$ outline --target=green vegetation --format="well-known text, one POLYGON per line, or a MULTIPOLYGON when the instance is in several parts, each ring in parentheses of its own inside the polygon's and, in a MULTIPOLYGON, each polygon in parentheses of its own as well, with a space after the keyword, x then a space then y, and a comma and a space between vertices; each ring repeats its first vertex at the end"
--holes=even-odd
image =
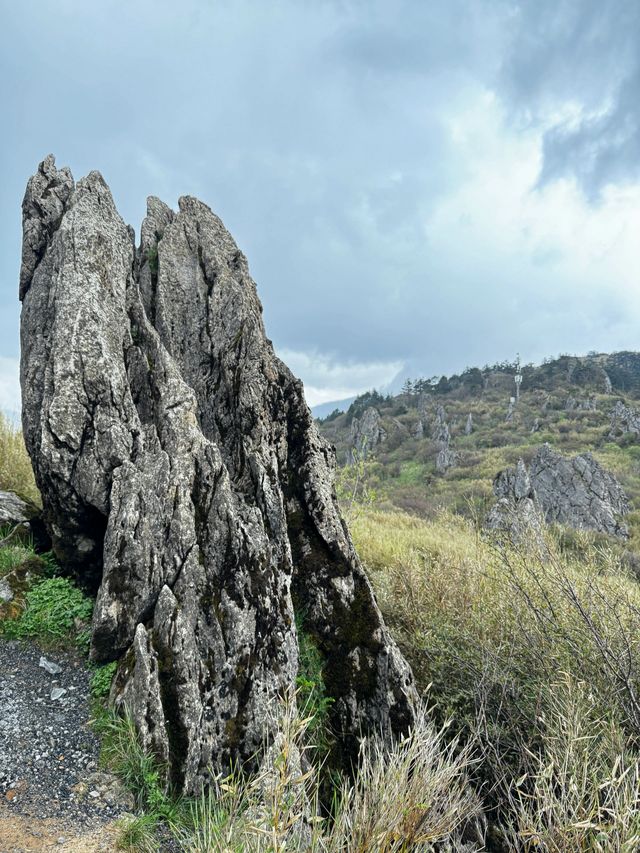
POLYGON ((115 661, 110 663, 99 666, 94 670, 91 680, 91 694, 95 700, 103 700, 108 697, 113 679, 117 668, 117 662, 115 661))
POLYGON ((151 271, 152 275, 157 275, 159 266, 158 249, 157 245, 150 247, 147 252, 146 256, 150 271, 151 271))
POLYGON ((91 616, 94 602, 82 593, 69 578, 52 578, 36 578, 26 593, 26 609, 18 618, 0 622, 0 632, 5 636, 11 638, 34 638, 46 645, 60 645, 85 642, 84 629, 91 616))
POLYGON ((296 621, 299 655, 299 668, 296 680, 298 708, 303 717, 309 720, 307 729, 318 757, 323 758, 327 753, 333 740, 329 728, 328 715, 333 699, 327 695, 323 673, 324 661, 321 654, 311 636, 304 630, 303 619, 299 616, 296 621))
POLYGON ((575 533, 568 548, 560 531, 548 533, 548 554, 526 544, 519 548, 495 545, 483 538, 472 521, 446 512, 427 522, 404 514, 366 511, 352 525, 356 545, 366 564, 387 621, 412 665, 420 688, 428 696, 435 720, 450 721, 449 731, 473 750, 475 788, 483 792, 484 804, 507 850, 633 850, 637 847, 640 757, 635 745, 640 733, 640 707, 636 699, 640 683, 640 588, 615 547, 607 547, 599 537, 575 533))
POLYGON ((354 784, 345 781, 336 792, 335 819, 305 819, 305 812, 316 813, 320 787, 317 764, 303 770, 301 756, 307 749, 309 721, 300 718, 296 701, 281 704, 279 725, 282 736, 277 745, 270 748, 258 773, 248 776, 236 769, 214 779, 209 789, 193 800, 174 799, 161 782, 162 774, 156 761, 141 749, 133 723, 126 719, 104 715, 101 727, 103 738, 102 763, 119 774, 136 797, 141 814, 123 825, 119 848, 132 851, 159 851, 161 831, 167 833, 188 853, 211 853, 215 851, 251 851, 255 853, 282 853, 303 850, 313 853, 343 853, 347 851, 387 851, 401 853, 416 849, 434 852, 443 841, 454 840, 479 818, 479 801, 468 786, 469 750, 445 739, 445 732, 436 730, 428 717, 422 713, 411 736, 388 751, 376 737, 363 744, 360 775, 354 784))
MULTIPOLYGON (((34 553, 30 544, 20 540, 13 540, 8 544, 0 549, 0 579, 34 557, 34 553)), ((10 530, 5 528, 0 528, 0 540, 9 535, 10 530)))

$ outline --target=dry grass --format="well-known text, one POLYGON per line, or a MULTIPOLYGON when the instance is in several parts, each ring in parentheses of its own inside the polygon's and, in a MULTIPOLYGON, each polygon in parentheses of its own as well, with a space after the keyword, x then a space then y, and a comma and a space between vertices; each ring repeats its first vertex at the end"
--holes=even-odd
POLYGON ((176 836, 181 848, 190 853, 283 853, 303 850, 307 853, 402 853, 417 849, 425 853, 442 849, 441 844, 456 845, 464 831, 475 833, 480 850, 482 831, 480 802, 469 786, 470 752, 446 741, 443 732, 435 729, 427 713, 421 712, 410 735, 390 747, 374 737, 362 744, 359 773, 353 786, 345 781, 336 791, 334 820, 319 817, 319 769, 304 762, 310 720, 299 718, 294 701, 282 706, 279 740, 268 751, 260 772, 249 780, 236 773, 219 779, 198 799, 188 804, 176 836))
POLYGON ((509 828, 508 849, 556 851, 627 851, 638 849, 638 755, 635 746, 640 733, 640 587, 625 569, 617 548, 603 545, 601 538, 575 533, 569 550, 560 550, 556 534, 549 532, 546 550, 493 543, 482 536, 472 522, 444 513, 431 523, 397 513, 388 514, 368 511, 355 518, 352 534, 367 566, 382 608, 439 716, 452 719, 451 730, 474 746, 478 762, 474 775, 497 821, 509 828))
POLYGON ((539 723, 543 747, 540 753, 527 753, 527 770, 506 792, 513 814, 508 832, 511 848, 516 851, 542 850, 551 853, 572 853, 576 851, 616 851, 630 853, 640 848, 640 767, 637 754, 628 747, 623 733, 614 719, 597 711, 587 684, 565 677, 550 687, 545 698, 544 711, 539 723))
POLYGON ((34 478, 30 460, 25 447, 21 431, 9 422, 7 418, 0 412, 0 490, 12 491, 24 498, 40 504, 40 496, 34 478))

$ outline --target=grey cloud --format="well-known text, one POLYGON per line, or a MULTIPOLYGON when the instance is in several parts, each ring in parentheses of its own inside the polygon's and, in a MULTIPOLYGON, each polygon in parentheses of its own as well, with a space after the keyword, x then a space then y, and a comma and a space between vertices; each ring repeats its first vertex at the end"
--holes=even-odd
MULTIPOLYGON (((574 173, 592 193, 609 180, 629 177, 637 124, 630 105, 638 84, 637 3, 608 0, 512 2, 508 0, 365 0, 266 3, 256 0, 185 1, 179 5, 168 0, 93 3, 60 0, 55 4, 1 0, 3 25, 0 35, 0 95, 4 117, 0 146, 4 185, 0 202, 0 355, 17 355, 18 304, 15 296, 20 244, 19 206, 26 179, 49 150, 78 177, 95 167, 103 172, 126 219, 138 227, 149 193, 175 205, 179 194, 199 195, 221 216, 249 258, 264 306, 268 331, 281 350, 328 353, 340 364, 409 361, 427 372, 446 371, 537 347, 541 353, 574 345, 561 343, 572 308, 572 282, 563 279, 547 249, 531 261, 524 256, 508 276, 524 294, 539 288, 536 270, 559 276, 553 286, 564 295, 551 318, 534 299, 525 319, 503 295, 504 259, 487 247, 467 245, 464 224, 470 214, 461 208, 456 249, 449 254, 435 244, 425 225, 469 177, 469 164, 454 143, 449 119, 474 106, 482 93, 497 91, 513 122, 512 132, 538 126, 546 131, 543 182, 574 173), (574 126, 549 123, 549 115, 569 101, 580 104, 588 118, 574 126)), ((594 343, 591 326, 575 333, 576 346, 588 349, 616 340, 619 322, 611 317, 594 343)))
POLYGON ((590 199, 596 201, 606 184, 637 181, 640 173, 640 4, 633 0, 537 0, 519 4, 511 25, 513 34, 500 77, 500 87, 518 121, 545 124, 542 171, 539 182, 541 186, 562 177, 574 177, 590 199), (554 113, 566 112, 570 107, 579 110, 579 114, 549 122, 554 113))

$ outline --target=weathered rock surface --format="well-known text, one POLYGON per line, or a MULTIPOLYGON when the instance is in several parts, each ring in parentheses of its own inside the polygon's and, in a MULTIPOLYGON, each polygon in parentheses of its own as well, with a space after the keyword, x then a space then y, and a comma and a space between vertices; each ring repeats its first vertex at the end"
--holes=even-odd
POLYGON ((569 395, 564 406, 566 411, 597 411, 597 401, 595 397, 589 397, 582 399, 578 399, 569 395))
POLYGON ((32 506, 12 492, 0 491, 0 526, 5 527, 13 526, 27 523, 34 514, 34 510, 32 506))
POLYGON ((532 542, 541 547, 543 543, 544 518, 537 503, 526 466, 523 460, 519 460, 515 468, 508 468, 499 473, 494 480, 493 489, 497 499, 487 516, 486 527, 490 530, 506 532, 514 544, 527 544, 532 542))
POLYGON ((365 459, 368 453, 372 452, 378 445, 386 439, 386 431, 381 425, 379 411, 373 407, 368 407, 360 418, 354 417, 351 426, 351 442, 350 461, 353 462, 357 458, 365 459))
POLYGON ((0 548, 8 543, 23 535, 31 537, 36 548, 41 551, 49 550, 51 544, 47 533, 41 519, 39 508, 34 504, 21 498, 13 492, 0 491, 0 527, 2 531, 0 535, 0 548))
POLYGON ((627 406, 621 401, 617 401, 611 412, 610 437, 619 437, 623 435, 630 434, 636 436, 640 435, 640 412, 633 408, 627 406))
POLYGON ((129 708, 143 741, 169 768, 175 788, 191 793, 231 759, 249 760, 275 731, 274 701, 294 689, 298 666, 296 610, 324 657, 333 726, 347 761, 356 755, 360 734, 375 729, 390 734, 404 731, 412 721, 415 693, 410 669, 389 636, 338 509, 333 487, 334 453, 318 433, 299 382, 276 357, 264 331, 259 300, 246 261, 220 220, 198 199, 182 197, 177 214, 156 199, 150 199, 137 250, 101 175, 95 171, 77 183, 49 157, 29 182, 23 205, 24 244, 21 276, 23 426, 56 555, 66 568, 97 589, 91 651, 94 661, 121 660, 111 699, 129 708))
POLYGON ((432 436, 436 446, 436 455, 435 466, 438 473, 444 474, 449 469, 457 464, 458 459, 457 454, 451 447, 451 436, 444 409, 442 405, 438 405, 432 430, 432 436))
POLYGON ((473 416, 471 412, 470 412, 467 417, 465 424, 465 427, 464 431, 465 435, 471 435, 473 431, 474 427, 473 420, 473 416))
POLYGON ((527 468, 521 459, 515 468, 506 469, 498 474, 494 481, 494 492, 498 500, 489 513, 486 526, 493 529, 514 529, 517 537, 520 528, 537 527, 536 515, 540 513, 546 522, 565 524, 580 530, 592 530, 624 538, 628 536, 628 529, 621 519, 629 510, 628 500, 621 486, 613 475, 607 471, 588 453, 567 459, 545 443, 538 451, 527 468))
POLYGON ((614 475, 607 471, 588 453, 566 458, 545 443, 531 461, 529 473, 534 491, 548 523, 557 522, 579 529, 593 530, 625 538, 628 534, 627 528, 620 518, 630 510, 626 494, 614 475))

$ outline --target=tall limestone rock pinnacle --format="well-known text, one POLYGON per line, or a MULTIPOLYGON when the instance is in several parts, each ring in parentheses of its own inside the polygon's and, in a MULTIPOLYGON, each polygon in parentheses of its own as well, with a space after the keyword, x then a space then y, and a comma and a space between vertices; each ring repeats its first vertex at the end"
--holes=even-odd
POLYGON ((165 762, 177 791, 194 792, 217 770, 254 756, 276 728, 275 699, 294 690, 298 666, 296 613, 324 656, 327 693, 334 698, 330 720, 347 762, 356 757, 360 734, 375 730, 391 735, 405 731, 413 721, 415 693, 411 671, 388 633, 337 506, 334 490, 334 454, 318 433, 300 384, 277 357, 265 335, 258 296, 244 257, 221 222, 206 205, 191 197, 180 198, 178 213, 151 197, 138 250, 99 172, 77 182, 49 156, 29 182, 23 204, 24 249, 20 279, 22 358, 23 427, 55 552, 65 567, 97 592, 90 653, 95 661, 120 660, 111 700, 131 713, 143 743, 165 762))

